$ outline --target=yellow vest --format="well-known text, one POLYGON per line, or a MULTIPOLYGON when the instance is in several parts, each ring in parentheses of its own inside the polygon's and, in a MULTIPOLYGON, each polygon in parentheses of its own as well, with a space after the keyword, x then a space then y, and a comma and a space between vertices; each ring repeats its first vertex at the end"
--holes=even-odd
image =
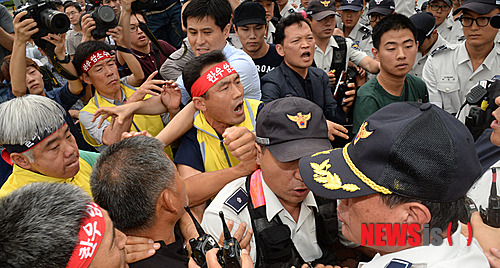
POLYGON ((24 169, 14 164, 12 173, 7 180, 0 190, 0 198, 1 198, 7 195, 11 192, 25 185, 36 182, 59 183, 73 184, 81 188, 91 196, 91 191, 89 181, 92 170, 92 167, 85 160, 80 157, 79 162, 80 168, 78 173, 74 177, 70 178, 59 178, 51 177, 30 171, 31 170, 24 169))
MULTIPOLYGON (((130 131, 135 131, 139 132, 145 130, 153 136, 157 135, 163 130, 164 126, 160 115, 134 115, 133 120, 130 131)), ((84 111, 93 114, 101 107, 112 107, 117 106, 109 102, 105 99, 96 91, 94 96, 89 102, 81 111, 84 111)), ((86 141, 91 145, 95 147, 99 147, 104 145, 102 143, 98 143, 90 135, 82 124, 80 124, 83 136, 86 141)), ((130 86, 121 83, 121 87, 127 99, 134 93, 136 89, 130 86)), ((172 160, 173 156, 170 146, 165 148, 165 151, 172 160)), ((110 122, 110 118, 106 119, 110 122)), ((147 96, 146 99, 152 96, 147 96)))
MULTIPOLYGON (((241 161, 232 156, 214 129, 211 127, 202 113, 199 111, 195 113, 193 126, 197 129, 197 140, 199 144, 204 164, 205 172, 216 171, 235 166, 241 161)), ((244 99, 244 105, 245 121, 235 126, 240 127, 245 127, 253 133, 255 130, 255 120, 259 105, 263 102, 251 99, 244 99)))

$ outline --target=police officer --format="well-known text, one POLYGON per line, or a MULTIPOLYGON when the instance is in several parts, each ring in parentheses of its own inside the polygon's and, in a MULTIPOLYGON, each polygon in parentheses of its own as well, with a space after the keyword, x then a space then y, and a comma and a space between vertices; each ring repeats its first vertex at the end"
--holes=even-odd
POLYGON ((250 254, 257 268, 271 265, 278 267, 299 267, 305 262, 317 261, 324 264, 335 264, 335 256, 331 250, 331 243, 336 240, 337 226, 335 213, 336 203, 323 200, 327 203, 318 202, 304 184, 299 174, 298 163, 300 158, 318 151, 327 150, 331 148, 328 138, 327 124, 321 108, 304 98, 287 97, 268 103, 259 113, 256 124, 257 160, 261 168, 249 176, 238 179, 230 183, 223 188, 205 211, 202 223, 204 230, 218 238, 223 230, 218 212, 223 210, 226 220, 233 220, 236 226, 244 222, 253 228, 253 237, 250 243, 252 249, 250 254))
POLYGON ((354 41, 353 47, 358 48, 364 51, 371 49, 370 47, 367 47, 371 36, 371 31, 368 27, 363 25, 359 21, 364 9, 363 0, 341 0, 339 10, 343 24, 343 28, 342 29, 346 38, 348 37, 354 41))
POLYGON ((445 39, 448 41, 451 39, 452 30, 453 26, 453 21, 450 11, 452 7, 452 0, 431 0, 427 6, 426 11, 430 13, 434 16, 438 33, 445 39))
MULTIPOLYGON (((458 112, 465 100, 465 96, 473 86, 481 80, 490 79, 500 72, 500 48, 494 41, 498 31, 489 24, 489 18, 500 12, 496 0, 466 0, 462 6, 453 13, 463 12, 460 19, 466 39, 464 43, 453 45, 448 45, 435 50, 431 54, 426 63, 423 70, 423 78, 427 85, 429 92, 429 100, 450 113, 454 114, 458 112)), ((468 112, 467 108, 461 112, 462 119, 468 112)))
POLYGON ((434 18, 431 13, 426 12, 422 12, 413 15, 409 18, 413 22, 417 29, 418 52, 415 61, 414 65, 410 73, 416 76, 421 78, 424 65, 427 60, 428 56, 434 51, 449 44, 438 32, 436 28, 436 23, 434 18))

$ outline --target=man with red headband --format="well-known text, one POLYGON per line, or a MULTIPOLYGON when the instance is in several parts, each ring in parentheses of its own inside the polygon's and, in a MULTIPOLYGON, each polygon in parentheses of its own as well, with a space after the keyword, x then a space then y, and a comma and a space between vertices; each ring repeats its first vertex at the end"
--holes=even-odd
POLYGON ((21 186, 35 182, 56 182, 77 185, 91 195, 89 180, 93 164, 99 154, 83 151, 79 151, 76 142, 65 121, 65 110, 54 101, 42 96, 34 95, 28 95, 16 98, 0 105, 0 145, 5 148, 2 152, 2 157, 5 161, 14 165, 12 173, 0 190, 0 198, 21 186))
POLYGON ((193 123, 194 127, 184 135, 174 161, 177 165, 180 175, 186 179, 186 186, 191 206, 199 205, 217 194, 220 189, 229 182, 235 179, 249 174, 256 169, 255 158, 256 151, 252 150, 237 159, 233 154, 243 148, 241 142, 230 142, 228 135, 235 136, 251 135, 253 145, 254 137, 248 132, 254 132, 256 114, 262 102, 256 100, 243 98, 244 91, 239 75, 226 60, 221 51, 216 50, 199 56, 187 64, 183 71, 184 84, 192 97, 194 105, 198 111, 195 115, 193 123))
MULTIPOLYGON (((150 75, 146 81, 137 89, 120 81, 118 70, 114 57, 110 55, 111 48, 103 42, 97 41, 88 41, 79 45, 75 54, 74 61, 76 67, 82 80, 86 83, 94 86, 96 91, 95 95, 81 111, 79 116, 83 135, 87 142, 94 146, 97 150, 101 151, 107 146, 115 142, 119 141, 123 132, 135 131, 140 132, 145 130, 155 137, 162 130, 164 126, 160 115, 136 115, 128 117, 122 122, 115 121, 111 120, 103 122, 102 127, 98 126, 98 122, 92 122, 92 117, 95 111, 101 107, 112 107, 141 100, 149 97, 146 95, 153 95, 160 96, 159 92, 163 92, 167 86, 161 87, 162 83, 164 85, 168 84, 168 89, 173 89, 177 84, 153 79, 156 72, 150 75)), ((180 101, 180 93, 177 89, 178 94, 177 103, 180 101)), ((175 112, 170 110, 171 117, 175 112)), ((161 99, 163 101, 164 93, 161 99)))
POLYGON ((0 267, 62 267, 75 268, 98 267, 129 267, 125 262, 125 245, 127 238, 123 233, 113 227, 113 223, 106 211, 91 201, 89 197, 79 188, 71 185, 51 183, 34 183, 21 188, 0 200, 0 257, 0 267))

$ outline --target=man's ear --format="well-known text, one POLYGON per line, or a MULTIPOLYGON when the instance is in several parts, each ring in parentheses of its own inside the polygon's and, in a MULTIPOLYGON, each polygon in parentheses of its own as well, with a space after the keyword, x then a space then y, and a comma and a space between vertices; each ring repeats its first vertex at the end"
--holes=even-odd
POLYGON ((24 155, 20 153, 11 153, 10 156, 12 161, 20 167, 27 170, 31 169, 32 164, 28 158, 24 155))
POLYGON ((164 190, 163 190, 158 201, 159 202, 159 206, 162 210, 167 211, 170 213, 175 214, 179 213, 179 211, 175 205, 175 195, 171 190, 167 189, 166 189, 164 190))
POLYGON ((206 111, 206 100, 204 98, 200 97, 193 97, 192 100, 194 105, 196 109, 202 111, 206 111))
POLYGON ((282 45, 281 44, 277 44, 276 46, 276 50, 279 55, 283 57, 284 57, 285 53, 284 55, 284 50, 282 45))
POLYGON ((372 49, 373 58, 378 61, 380 62, 378 55, 378 51, 374 46, 372 49))
POLYGON ((254 143, 257 150, 256 161, 256 162, 260 167, 262 160, 262 149, 260 145, 255 142, 256 143, 254 143))
POLYGON ((232 23, 228 24, 224 27, 223 31, 224 39, 227 39, 229 36, 232 23))
POLYGON ((81 77, 82 81, 86 83, 87 84, 91 84, 90 78, 89 78, 88 74, 84 73, 81 75, 81 77))
POLYGON ((234 31, 236 34, 239 39, 239 37, 238 31, 236 25, 233 25, 234 31))
POLYGON ((428 208, 424 205, 420 203, 416 202, 412 202, 403 204, 402 205, 406 212, 407 213, 407 217, 404 222, 409 224, 412 223, 416 223, 420 225, 422 225, 430 222, 431 220, 431 214, 428 208))

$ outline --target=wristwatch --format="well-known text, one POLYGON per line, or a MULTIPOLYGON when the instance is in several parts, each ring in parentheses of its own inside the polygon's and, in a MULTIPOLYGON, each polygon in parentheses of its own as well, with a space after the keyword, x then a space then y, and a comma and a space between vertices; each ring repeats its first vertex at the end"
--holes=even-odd
POLYGON ((71 61, 70 57, 68 53, 66 53, 64 58, 63 60, 59 60, 56 55, 56 60, 60 63, 65 64, 69 63, 71 61))

